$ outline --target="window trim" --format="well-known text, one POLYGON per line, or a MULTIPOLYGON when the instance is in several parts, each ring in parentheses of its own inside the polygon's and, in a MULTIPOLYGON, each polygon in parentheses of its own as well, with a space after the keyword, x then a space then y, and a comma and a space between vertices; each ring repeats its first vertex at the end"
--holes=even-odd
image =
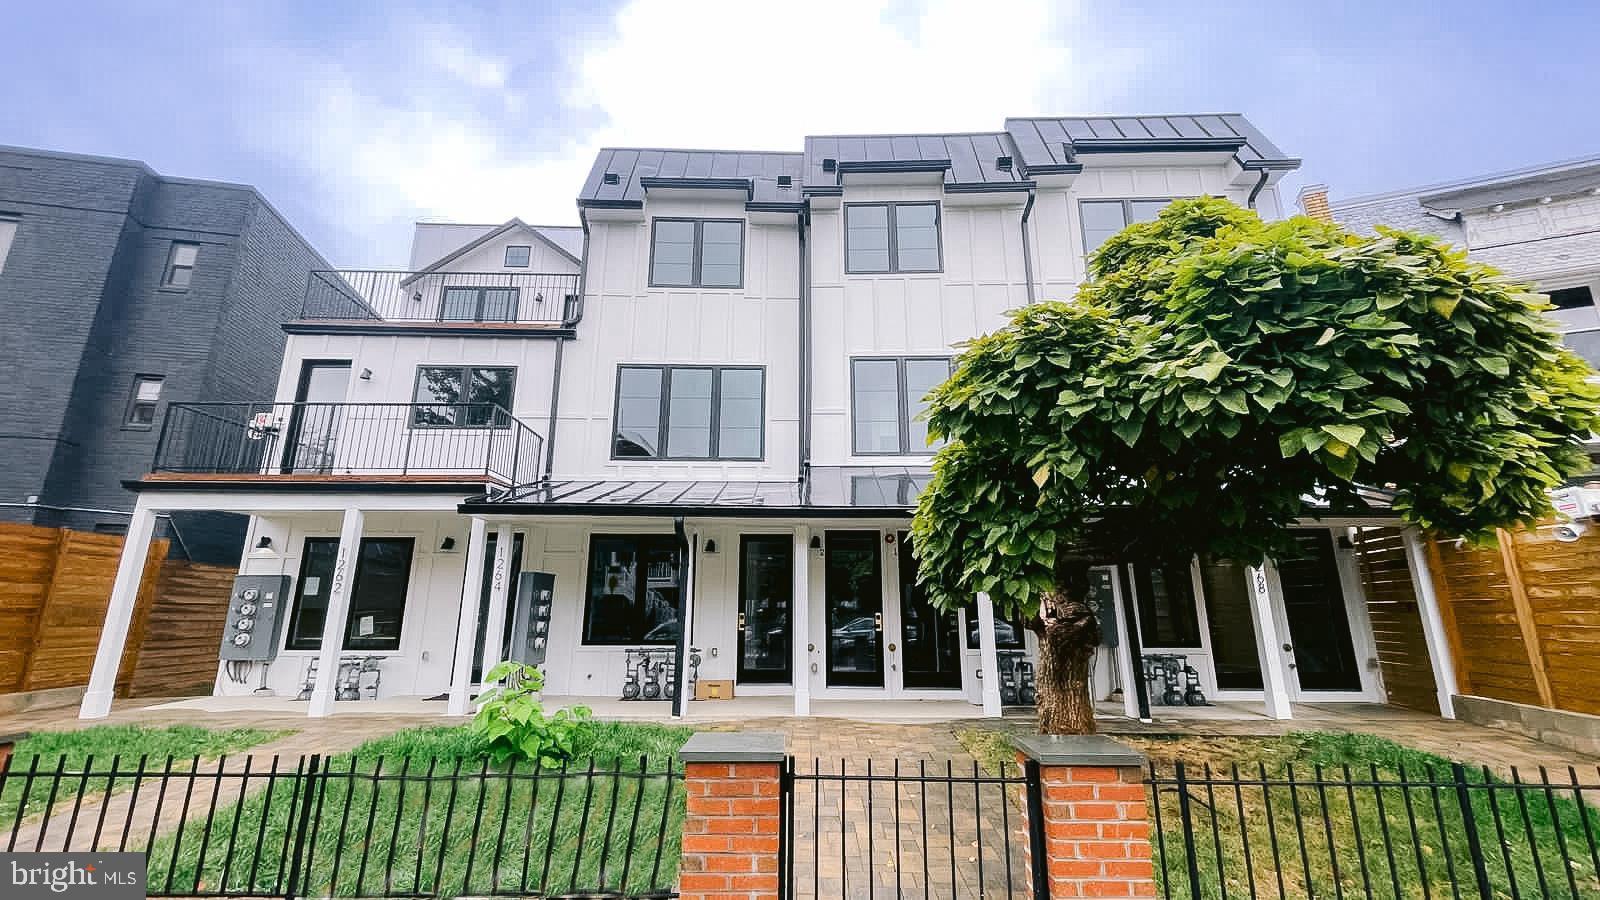
POLYGON ((440 289, 438 310, 434 321, 449 324, 460 323, 489 324, 515 323, 519 321, 520 305, 520 288, 512 286, 460 285, 443 284, 440 289), (451 291, 475 291, 473 314, 472 318, 445 318, 445 309, 451 291), (511 295, 511 304, 509 317, 504 319, 484 319, 484 313, 487 303, 487 296, 489 291, 509 291, 511 295))
POLYGON ((845 247, 845 270, 847 274, 937 274, 943 272, 942 237, 942 204, 936 200, 926 201, 884 201, 844 203, 843 228, 845 247), (912 206, 931 206, 935 209, 934 225, 936 236, 937 267, 932 269, 908 269, 900 266, 897 227, 897 208, 912 206), (858 269, 851 266, 850 260, 849 215, 852 208, 884 207, 887 211, 888 247, 888 269, 858 269))
POLYGON ((662 461, 714 461, 761 462, 765 460, 766 421, 765 416, 767 390, 766 367, 761 365, 669 364, 647 364, 630 363, 618 365, 614 386, 612 433, 610 440, 610 460, 628 462, 649 460, 662 461), (709 455, 702 456, 667 455, 671 379, 670 372, 675 369, 712 371, 712 383, 709 455), (618 419, 620 412, 620 392, 623 370, 658 370, 661 376, 657 429, 658 454, 651 456, 617 456, 618 419), (729 371, 759 371, 761 379, 758 456, 719 456, 721 414, 722 372, 729 371))
POLYGON ((151 373, 135 373, 132 379, 122 425, 123 430, 149 431, 154 429, 156 421, 159 420, 160 394, 165 385, 165 376, 151 373), (152 414, 152 421, 147 424, 134 421, 132 414, 138 402, 138 387, 143 381, 155 381, 160 385, 152 414))
POLYGON ((909 409, 912 402, 907 390, 906 363, 920 361, 943 361, 949 365, 953 374, 954 356, 911 355, 907 356, 862 356, 849 358, 850 418, 851 452, 853 456, 894 457, 905 456, 931 456, 934 451, 931 447, 920 450, 911 449, 909 436, 911 420, 909 409), (855 425, 858 419, 857 362, 896 362, 899 451, 866 451, 858 448, 855 425))
MULTIPOLYGON (((407 613, 417 566, 417 538, 413 535, 367 535, 359 539, 350 573, 349 600, 345 623, 341 629, 340 654, 355 653, 378 656, 385 656, 404 653, 405 644, 407 613), (369 541, 403 542, 409 545, 408 561, 405 578, 405 592, 400 605, 400 626, 393 649, 349 648, 350 630, 356 611, 354 601, 357 595, 363 550, 369 541)), ((310 557, 309 546, 313 541, 333 544, 335 554, 334 564, 336 568, 340 536, 313 533, 305 536, 300 546, 301 554, 287 617, 284 621, 282 638, 279 651, 283 653, 312 655, 320 653, 320 647, 311 649, 291 646, 295 641, 293 627, 299 614, 303 597, 302 589, 310 557)), ((324 624, 326 624, 326 607, 324 607, 324 624)))
POLYGON ((187 292, 193 287, 192 279, 198 268, 198 256, 201 244, 195 241, 188 241, 172 240, 169 245, 169 251, 164 264, 160 284, 162 290, 178 292, 187 292), (194 247, 195 257, 193 263, 187 266, 176 266, 175 260, 178 250, 183 247, 194 247), (191 281, 187 284, 179 285, 173 281, 172 276, 179 267, 188 270, 191 281))
POLYGON ((407 428, 418 430, 505 430, 512 427, 511 405, 514 401, 519 367, 506 365, 419 363, 415 369, 413 385, 410 402, 412 407, 411 415, 407 417, 407 428), (504 425, 474 425, 460 424, 436 425, 417 422, 416 416, 417 406, 450 406, 461 407, 473 404, 471 400, 459 400, 453 404, 442 403, 434 404, 423 403, 417 400, 422 371, 426 369, 453 369, 462 375, 462 392, 465 396, 470 389, 471 373, 475 370, 501 369, 511 371, 511 398, 505 409, 509 417, 504 425))
POLYGON ((1169 205, 1182 197, 1137 196, 1135 197, 1083 197, 1078 200, 1078 214, 1080 245, 1083 249, 1082 255, 1086 258, 1094 253, 1099 247, 1092 249, 1088 248, 1086 221, 1083 212, 1084 205, 1090 203, 1121 203, 1123 213, 1124 229, 1135 223, 1132 218, 1132 204, 1138 202, 1162 202, 1169 205))
POLYGON ((531 245, 506 245, 504 249, 503 268, 531 268, 531 245), (512 250, 521 250, 526 251, 525 261, 519 264, 510 262, 512 250))
MULTIPOLYGON (((579 647, 655 647, 674 646, 677 641, 611 640, 594 640, 590 639, 592 584, 596 541, 604 540, 626 540, 634 543, 635 565, 640 565, 643 554, 638 545, 639 539, 663 539, 669 542, 674 541, 674 535, 666 532, 596 532, 589 533, 589 539, 583 559, 584 577, 582 599, 582 615, 579 638, 579 647)), ((675 547, 680 577, 678 589, 681 593, 685 586, 681 580, 682 567, 688 563, 683 558, 681 548, 675 547)), ((677 610, 684 609, 685 598, 679 596, 677 610)), ((631 605, 639 604, 639 598, 630 598, 631 605)), ((684 620, 678 619, 681 633, 684 620)))
POLYGON ((744 290, 745 256, 747 242, 746 220, 738 218, 698 217, 680 217, 667 216, 651 218, 650 241, 647 275, 647 284, 649 288, 716 290, 744 290), (703 227, 707 222, 734 223, 739 224, 739 275, 737 285, 704 285, 702 269, 704 244, 703 227), (691 255, 691 278, 689 284, 658 283, 655 278, 654 263, 657 245, 657 225, 661 222, 685 222, 695 224, 691 255))

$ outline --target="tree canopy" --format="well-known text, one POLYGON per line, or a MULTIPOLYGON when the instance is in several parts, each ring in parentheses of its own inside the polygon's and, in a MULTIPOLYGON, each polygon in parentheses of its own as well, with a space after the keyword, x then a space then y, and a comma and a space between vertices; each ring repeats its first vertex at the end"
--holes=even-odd
POLYGON ((1548 491, 1589 466, 1578 440, 1596 428, 1600 401, 1587 364, 1560 346, 1541 296, 1431 237, 1384 229, 1371 238, 1302 217, 1269 224, 1224 199, 1174 201, 1154 222, 1132 226, 1106 242, 1090 259, 1090 276, 1071 301, 1040 301, 1014 313, 1004 328, 966 344, 951 378, 930 394, 929 433, 944 440, 912 524, 921 577, 935 603, 957 607, 984 590, 1005 614, 1035 615, 1041 593, 1058 584, 1058 558, 1174 560, 1205 554, 1253 562, 1289 551, 1287 526, 1307 515, 1308 502, 1326 516, 1361 508, 1373 489, 1393 494, 1393 508, 1405 522, 1445 534, 1477 537, 1549 514, 1548 491))

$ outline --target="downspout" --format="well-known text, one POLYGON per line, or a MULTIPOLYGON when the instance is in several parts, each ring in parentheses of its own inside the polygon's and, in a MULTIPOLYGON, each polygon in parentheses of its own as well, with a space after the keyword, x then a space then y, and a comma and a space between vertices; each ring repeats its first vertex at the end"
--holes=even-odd
POLYGON ((1254 210, 1256 207, 1256 201, 1259 194, 1263 190, 1270 175, 1270 170, 1262 167, 1258 180, 1250 192, 1247 198, 1247 208, 1254 210))
MULTIPOLYGON (((545 445, 544 481, 549 482, 552 476, 564 355, 565 337, 557 337, 554 356, 550 407, 545 445)), ((590 232, 585 211, 580 207, 580 221, 583 233, 583 242, 579 265, 577 292, 577 303, 572 315, 562 325, 575 330, 583 315, 587 266, 589 260, 590 232)))
POLYGON ((680 719, 685 715, 687 700, 684 689, 686 682, 684 672, 686 644, 689 638, 689 600, 687 593, 689 582, 688 575, 693 556, 693 548, 687 538, 684 517, 676 516, 673 520, 673 527, 678 546, 680 561, 676 575, 676 584, 678 593, 677 614, 679 633, 675 644, 673 676, 676 686, 674 691, 672 716, 680 719))
POLYGON ((1026 202, 1020 219, 1023 258, 1027 300, 1030 305, 1035 302, 1035 296, 1034 281, 1032 269, 1032 256, 1028 225, 1031 213, 1036 197, 1036 190, 1030 188, 1026 202))
POLYGON ((809 481, 809 462, 811 446, 811 386, 810 379, 811 357, 811 327, 808 230, 809 207, 797 215, 799 263, 800 267, 799 278, 799 445, 798 476, 803 486, 809 481))

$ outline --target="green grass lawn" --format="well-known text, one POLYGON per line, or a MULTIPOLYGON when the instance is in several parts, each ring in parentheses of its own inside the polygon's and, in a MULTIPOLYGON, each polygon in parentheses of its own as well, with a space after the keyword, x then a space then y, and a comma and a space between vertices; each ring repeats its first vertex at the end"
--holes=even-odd
MULTIPOLYGON (((1450 760, 1370 735, 1299 732, 1276 738, 1119 737, 1148 754, 1163 781, 1151 818, 1157 818, 1158 877, 1170 883, 1172 896, 1190 896, 1190 845, 1202 897, 1304 898, 1343 895, 1390 897, 1450 897, 1455 883, 1463 896, 1479 896, 1465 813, 1470 811, 1491 896, 1599 897, 1600 792, 1537 788, 1518 790, 1480 769, 1467 769, 1466 804, 1454 784, 1450 760), (1189 780, 1189 840, 1185 838, 1180 791, 1172 782, 1180 760, 1189 780), (1239 788, 1205 782, 1236 778, 1257 782, 1239 788)), ((1008 735, 972 727, 957 733, 965 746, 992 772, 1015 763, 1008 735)), ((1564 771, 1551 781, 1571 783, 1564 771)))
MULTIPOLYGON (((644 892, 676 882, 685 801, 676 753, 692 730, 644 723, 596 722, 580 742, 577 758, 563 769, 538 771, 526 763, 498 771, 485 764, 477 737, 466 727, 414 729, 371 741, 328 762, 329 778, 317 780, 305 858, 306 896, 368 896, 393 892, 448 897, 510 891, 589 894, 604 889, 644 892)), ((149 861, 152 885, 199 892, 281 890, 292 864, 293 812, 299 802, 292 781, 284 780, 268 795, 263 782, 238 803, 236 786, 207 822, 193 817, 183 831, 157 839, 149 861)))
POLYGON ((159 772, 171 758, 175 768, 188 769, 196 756, 204 760, 253 747, 289 733, 251 729, 212 730, 194 726, 144 727, 133 725, 102 725, 79 730, 35 733, 16 744, 0 794, 0 833, 8 833, 17 821, 25 789, 28 803, 21 810, 22 819, 42 813, 54 793, 55 803, 78 796, 128 788, 133 778, 109 778, 114 763, 118 772, 136 772, 142 758, 150 771, 159 772), (70 774, 57 782, 53 775, 58 771, 70 774), (36 768, 38 773, 29 784, 29 771, 36 768))

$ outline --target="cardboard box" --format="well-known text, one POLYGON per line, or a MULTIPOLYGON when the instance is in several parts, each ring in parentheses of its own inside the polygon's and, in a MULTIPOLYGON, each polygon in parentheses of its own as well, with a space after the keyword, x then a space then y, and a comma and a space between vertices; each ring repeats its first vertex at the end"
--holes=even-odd
POLYGON ((701 679, 696 682, 694 700, 720 700, 731 699, 734 695, 734 682, 730 680, 713 680, 701 679))

